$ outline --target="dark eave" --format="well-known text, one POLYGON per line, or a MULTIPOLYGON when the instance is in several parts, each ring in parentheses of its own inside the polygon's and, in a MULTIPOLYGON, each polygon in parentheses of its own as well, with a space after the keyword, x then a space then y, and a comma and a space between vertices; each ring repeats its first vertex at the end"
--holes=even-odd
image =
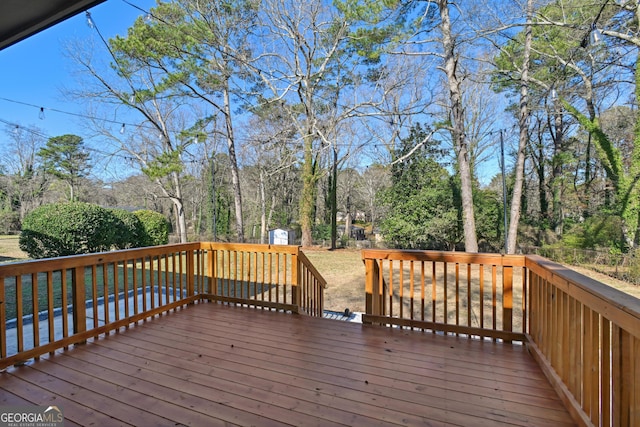
POLYGON ((106 0, 0 0, 0 50, 12 45, 34 34, 105 1, 106 0))

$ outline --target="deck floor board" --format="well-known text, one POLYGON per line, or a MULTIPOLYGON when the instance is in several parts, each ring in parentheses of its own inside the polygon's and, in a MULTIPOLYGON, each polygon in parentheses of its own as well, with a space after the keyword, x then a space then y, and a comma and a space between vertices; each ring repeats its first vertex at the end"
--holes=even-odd
POLYGON ((534 426, 570 426, 574 423, 535 362, 523 346, 489 342, 417 331, 384 328, 212 303, 196 305, 154 318, 116 333, 18 367, 11 368, 0 374, 0 404, 58 404, 71 425, 348 425, 373 426, 377 425, 484 426, 507 425, 534 426))

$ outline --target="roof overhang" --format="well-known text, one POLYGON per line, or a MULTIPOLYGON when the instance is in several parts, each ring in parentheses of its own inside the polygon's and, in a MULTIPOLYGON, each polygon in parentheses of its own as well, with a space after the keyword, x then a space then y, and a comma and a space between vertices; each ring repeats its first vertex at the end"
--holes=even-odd
POLYGON ((0 50, 12 45, 34 34, 88 9, 107 0, 0 0, 0 50))

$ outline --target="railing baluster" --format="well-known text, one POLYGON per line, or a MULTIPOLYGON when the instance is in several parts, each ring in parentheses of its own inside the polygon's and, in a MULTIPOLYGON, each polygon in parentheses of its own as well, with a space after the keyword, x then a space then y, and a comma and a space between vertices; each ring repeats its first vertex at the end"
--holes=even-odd
MULTIPOLYGON (((172 294, 173 298, 172 302, 173 302, 177 301, 178 297, 177 296, 177 273, 176 254, 172 252, 171 257, 171 263, 172 261, 171 268, 172 274, 171 276, 173 293, 172 294)), ((210 284, 211 286, 210 280, 207 285, 208 287, 205 292, 207 293, 211 293, 210 284)), ((211 271, 210 269, 209 272, 211 271)))
POLYGON ((97 270, 97 266, 92 264, 91 271, 91 276, 92 298, 93 320, 93 328, 97 328, 99 325, 98 297, 98 293, 97 270))
POLYGON ((492 264, 492 327, 495 331, 497 328, 497 266, 492 264))
MULTIPOLYGON (((124 315, 126 319, 131 316, 130 310, 129 299, 129 289, 128 266, 128 260, 126 259, 122 261, 123 288, 124 302, 124 315)), ((119 271, 119 264, 116 264, 116 274, 119 274, 118 269, 119 271)), ((136 297, 134 293, 134 300, 136 297)))
MULTIPOLYGON (((244 273, 245 273, 244 269, 245 265, 245 256, 246 252, 245 251, 241 251, 241 256, 240 273, 241 289, 240 298, 245 298, 245 278, 244 273)), ((247 298, 249 295, 247 290, 247 292, 247 298)))
POLYGON ((403 297, 403 292, 405 284, 404 283, 404 269, 403 262, 401 259, 399 262, 399 281, 398 285, 399 293, 399 314, 400 318, 404 318, 403 313, 404 304, 403 297))
POLYGON ((137 315, 140 311, 139 302, 139 298, 138 294, 141 292, 143 300, 144 298, 144 288, 140 291, 138 289, 138 269, 137 267, 138 263, 137 258, 134 257, 132 260, 132 268, 131 266, 133 294, 134 296, 133 301, 133 305, 134 315, 137 315))
MULTIPOLYGON (((102 263, 102 271, 103 293, 103 302, 104 320, 104 324, 110 323, 110 315, 109 300, 110 295, 108 275, 107 268, 108 268, 107 263, 102 263)), ((93 279, 97 285, 97 275, 93 279)))
POLYGON ((162 270, 162 256, 158 255, 156 258, 157 262, 156 274, 157 286, 157 306, 159 307, 163 305, 163 286, 162 275, 163 277, 162 270))
POLYGON ((6 314, 7 298, 5 286, 5 278, 0 276, 0 358, 7 358, 7 323, 6 314))
MULTIPOLYGON (((171 290, 172 286, 170 286, 170 277, 169 258, 167 253, 163 255, 164 260, 164 264, 165 294, 165 303, 168 304, 171 302, 171 290)), ((204 290, 202 287, 200 291, 201 294, 204 290)), ((200 252, 199 253, 200 256, 200 252)))
POLYGON ((600 382, 602 385, 601 399, 602 413, 602 427, 608 427, 612 426, 611 413, 611 404, 612 400, 611 391, 611 380, 612 375, 611 364, 611 323, 605 317, 601 317, 602 342, 601 349, 601 355, 600 382))
POLYGON ((460 265, 456 261, 455 266, 455 324, 460 326, 460 265))
POLYGON ((479 300, 480 322, 480 328, 484 328, 484 315, 485 315, 484 311, 485 301, 484 277, 485 265, 480 263, 479 268, 479 300))
POLYGON ((414 261, 412 260, 411 259, 409 267, 410 281, 409 285, 410 291, 410 319, 414 321, 414 261))
POLYGON ((389 316, 393 318, 393 306, 394 302, 393 291, 394 288, 393 283, 394 272, 393 265, 393 261, 389 259, 389 292, 388 296, 389 300, 389 316))
POLYGON ((287 263, 291 261, 291 256, 287 256, 287 254, 284 254, 283 259, 284 257, 283 268, 283 303, 287 305, 287 284, 288 278, 287 273, 288 269, 287 268, 287 263))
MULTIPOLYGON (((53 271, 49 271, 46 273, 47 293, 47 300, 48 333, 48 343, 55 341, 55 328, 54 324, 55 318, 54 298, 53 275, 53 271)), ((49 353, 53 354, 53 351, 49 353)))
POLYGON ((470 327, 472 326, 472 297, 471 280, 472 272, 470 262, 467 265, 467 326, 470 327))
POLYGON ((276 253, 275 256, 275 260, 276 266, 275 264, 276 284, 276 302, 280 302, 280 298, 281 278, 280 272, 281 266, 281 260, 280 253, 276 253))
MULTIPOLYGON (((69 337, 68 312, 68 290, 67 269, 63 269, 60 271, 61 283, 61 288, 62 326, 62 334, 63 338, 69 337)), ((64 348, 67 349, 66 345, 64 348)))
MULTIPOLYGON (((437 318, 437 265, 435 261, 431 261, 432 269, 432 284, 431 288, 432 302, 432 322, 436 324, 437 318)), ((434 333, 436 332, 434 328, 434 333)))
MULTIPOLYGON (((421 260, 420 265, 420 288, 421 306, 420 310, 421 314, 420 318, 423 322, 425 319, 425 312, 426 308, 425 299, 426 293, 425 286, 426 288, 425 277, 425 262, 421 260)), ((424 328, 421 330, 424 331, 424 328)))
POLYGON ((17 339, 17 348, 18 352, 24 351, 24 344, 23 309, 23 305, 24 297, 23 299, 22 279, 22 275, 18 275, 16 278, 16 299, 17 339))
POLYGON ((147 300, 149 293, 153 294, 153 289, 150 289, 150 292, 147 292, 147 287, 149 287, 149 282, 147 278, 147 256, 141 258, 141 277, 142 299, 143 306, 142 309, 144 313, 149 309, 148 306, 149 305, 147 300))
POLYGON ((233 294, 234 298, 238 298, 237 291, 238 291, 237 286, 238 265, 238 253, 235 249, 233 252, 234 261, 233 264, 233 294))
POLYGON ((33 348, 40 346, 39 325, 39 306, 38 302, 39 296, 38 281, 38 277, 37 273, 31 273, 31 284, 32 316, 32 328, 33 348))

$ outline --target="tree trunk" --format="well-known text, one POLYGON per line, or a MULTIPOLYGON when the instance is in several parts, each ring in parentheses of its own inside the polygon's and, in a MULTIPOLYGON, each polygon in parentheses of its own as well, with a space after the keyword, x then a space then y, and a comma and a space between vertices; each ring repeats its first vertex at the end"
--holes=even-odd
POLYGON ((244 242, 244 229, 242 207, 242 200, 239 175, 239 171, 236 153, 235 150, 234 135, 231 111, 229 90, 227 80, 223 92, 224 99, 225 121, 227 136, 227 141, 231 172, 233 190, 234 192, 234 197, 236 233, 237 242, 244 242))
POLYGON ((337 150, 337 146, 334 145, 333 150, 333 163, 332 168, 330 193, 331 201, 331 250, 336 249, 337 235, 337 157, 338 153, 337 150))
POLYGON ((563 122, 561 113, 557 110, 554 114, 554 119, 552 128, 556 131, 553 137, 554 149, 553 160, 552 179, 551 184, 553 208, 553 228, 556 236, 561 237, 564 230, 564 205, 562 200, 564 191, 563 169, 564 137, 563 122))
POLYGON ((259 185, 261 217, 261 221, 260 244, 266 244, 267 231, 266 208, 265 188, 264 183, 264 173, 261 169, 260 174, 260 180, 259 185))
POLYGON ((70 193, 70 202, 74 202, 75 200, 74 186, 73 182, 68 182, 70 193))
POLYGON ((181 188, 178 174, 174 172, 171 175, 174 184, 175 190, 175 196, 170 198, 173 203, 176 211, 178 235, 181 243, 188 243, 187 234, 186 217, 185 213, 183 200, 181 192, 181 188))
POLYGON ((448 8, 448 0, 438 0, 438 4, 441 20, 442 42, 444 54, 444 70, 446 74, 450 98, 453 143, 455 148, 461 185, 462 214, 465 244, 465 252, 478 252, 478 248, 474 212, 471 169, 468 150, 468 144, 464 130, 464 116, 460 86, 461 82, 458 77, 457 72, 458 61, 455 51, 455 40, 453 39, 450 18, 448 8))
POLYGON ((523 65, 521 78, 520 97, 519 132, 519 142, 515 168, 515 176, 511 204, 509 230, 507 238, 507 244, 506 253, 511 254, 516 253, 517 238, 519 222, 521 211, 521 205, 524 181, 525 152, 528 139, 528 120, 529 116, 528 101, 529 67, 532 36, 531 18, 533 11, 533 0, 528 0, 527 5, 527 23, 525 41, 523 56, 523 65))
POLYGON ((302 236, 301 237, 301 246, 308 247, 312 245, 312 231, 316 191, 316 180, 313 161, 313 136, 308 132, 304 139, 304 162, 302 170, 302 178, 303 184, 302 193, 300 199, 300 224, 302 236))

